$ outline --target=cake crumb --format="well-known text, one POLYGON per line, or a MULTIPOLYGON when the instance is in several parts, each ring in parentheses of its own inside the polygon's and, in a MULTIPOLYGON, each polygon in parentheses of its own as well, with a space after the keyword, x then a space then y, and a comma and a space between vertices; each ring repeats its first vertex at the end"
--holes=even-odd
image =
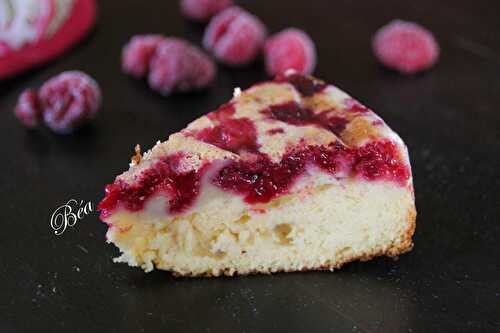
POLYGON ((141 159, 141 146, 138 144, 136 144, 135 149, 135 156, 134 154, 131 158, 131 165, 138 165, 140 163, 141 159))
POLYGON ((240 96, 241 92, 241 88, 240 87, 236 87, 233 92, 233 97, 235 98, 239 96, 240 96))

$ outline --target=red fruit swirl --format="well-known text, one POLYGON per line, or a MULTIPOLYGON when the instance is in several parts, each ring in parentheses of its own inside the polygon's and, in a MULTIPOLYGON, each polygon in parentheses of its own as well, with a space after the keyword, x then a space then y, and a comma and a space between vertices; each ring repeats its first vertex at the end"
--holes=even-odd
POLYGON ((132 184, 125 183, 124 181, 117 180, 112 184, 107 185, 105 189, 105 198, 99 203, 98 208, 101 212, 101 217, 104 218, 108 216, 119 206, 133 212, 139 211, 143 209, 145 203, 154 195, 161 193, 167 194, 169 201, 167 211, 170 214, 176 214, 182 212, 193 204, 199 193, 200 187, 200 180, 205 171, 205 167, 196 171, 192 170, 187 172, 179 170, 179 161, 184 158, 184 154, 180 153, 164 157, 149 168, 143 171, 136 181, 132 184))
MULTIPOLYGON (((309 166, 315 166, 332 175, 339 178, 351 176, 364 178, 369 181, 378 180, 392 181, 404 186, 410 176, 409 168, 400 158, 397 146, 388 140, 368 144, 358 148, 348 148, 337 142, 326 146, 306 146, 292 150, 284 155, 279 163, 273 162, 265 154, 258 154, 254 159, 233 161, 221 168, 211 180, 212 184, 223 190, 232 192, 242 196, 248 204, 265 203, 288 192, 293 185, 305 172, 309 166)), ((168 214, 182 213, 194 203, 200 191, 201 177, 210 166, 209 162, 200 169, 184 172, 178 170, 177 165, 184 154, 175 154, 163 158, 141 174, 132 185, 119 180, 107 186, 105 197, 98 207, 103 218, 107 217, 120 205, 130 211, 140 211, 151 196, 162 192, 168 194, 169 199, 168 214)))
POLYGON ((403 185, 409 179, 409 168, 400 160, 398 150, 395 144, 389 141, 383 141, 368 144, 358 149, 350 149, 338 143, 333 143, 326 147, 322 146, 309 146, 286 153, 279 163, 272 162, 267 156, 262 155, 255 161, 251 160, 235 161, 221 169, 211 182, 224 190, 228 190, 243 196, 244 200, 250 204, 265 203, 283 194, 287 193, 296 180, 304 173, 308 166, 314 165, 335 176, 348 175, 360 176, 367 180, 383 180, 394 181, 403 185))
POLYGON ((287 82, 291 84, 298 90, 301 95, 305 97, 309 97, 324 90, 327 86, 327 84, 321 81, 313 79, 313 78, 296 73, 291 74, 279 75, 275 78, 277 82, 287 82))
POLYGON ((253 121, 247 118, 240 118, 236 119, 226 119, 218 125, 214 127, 204 129, 197 133, 196 137, 198 140, 212 144, 220 148, 236 153, 244 150, 252 152, 257 152, 258 148, 256 130, 253 121))
POLYGON ((333 115, 331 111, 324 111, 316 114, 310 109, 304 108, 295 102, 289 102, 284 104, 272 105, 268 109, 261 111, 271 119, 279 120, 296 126, 313 125, 324 128, 332 132, 336 135, 339 136, 344 129, 348 122, 348 120, 338 116, 333 115))

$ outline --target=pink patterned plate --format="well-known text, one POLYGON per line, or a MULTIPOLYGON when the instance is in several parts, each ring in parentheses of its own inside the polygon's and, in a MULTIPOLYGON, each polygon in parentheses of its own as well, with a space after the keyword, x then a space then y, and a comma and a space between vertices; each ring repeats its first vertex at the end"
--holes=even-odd
POLYGON ((14 75, 35 66, 46 62, 58 56, 81 39, 94 25, 96 17, 96 5, 95 0, 42 0, 30 1, 0 0, 0 10, 7 14, 0 15, 0 80, 14 75))

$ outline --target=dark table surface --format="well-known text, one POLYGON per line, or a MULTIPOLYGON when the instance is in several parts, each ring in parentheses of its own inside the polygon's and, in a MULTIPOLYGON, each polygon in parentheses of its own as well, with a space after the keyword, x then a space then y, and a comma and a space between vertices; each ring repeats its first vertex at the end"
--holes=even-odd
POLYGON ((48 225, 51 213, 72 198, 97 203, 103 194, 103 186, 126 168, 136 142, 147 148, 230 98, 234 86, 246 87, 266 77, 261 63, 237 71, 220 67, 216 83, 208 92, 164 98, 150 91, 145 83, 127 78, 119 68, 120 49, 132 34, 154 32, 184 37, 199 44, 204 28, 186 22, 179 14, 176 1, 100 1, 100 16, 96 31, 64 57, 40 68, 0 84, 0 136, 3 161, 0 170, 0 252, 0 332, 199 332, 313 331, 358 332, 491 332, 500 330, 500 218, 500 19, 500 1, 475 0, 405 1, 396 0, 358 1, 273 1, 268 0, 240 1, 243 6, 262 18, 273 33, 290 25, 306 29, 318 45, 319 63, 315 75, 336 84, 378 112, 408 144, 413 166, 418 214, 414 250, 395 261, 382 257, 366 263, 353 263, 336 272, 317 272, 211 279, 176 279, 166 272, 144 273, 138 269, 111 262, 118 249, 104 242, 105 227, 94 212, 58 237, 48 225), (19 93, 27 87, 38 86, 51 76, 68 69, 80 69, 94 76, 103 88, 104 100, 100 115, 91 125, 72 136, 57 136, 44 129, 32 133, 23 129, 11 113, 19 93), (370 53, 370 38, 377 28, 394 18, 416 20, 434 31, 443 49, 439 64, 429 72, 407 78, 381 68, 370 53))

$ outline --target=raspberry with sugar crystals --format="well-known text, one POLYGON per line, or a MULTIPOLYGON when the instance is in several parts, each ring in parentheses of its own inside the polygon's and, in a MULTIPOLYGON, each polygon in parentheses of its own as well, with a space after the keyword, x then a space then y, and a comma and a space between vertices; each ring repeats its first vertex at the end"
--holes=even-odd
POLYGON ((149 76, 149 83, 150 87, 165 96, 177 91, 184 92, 206 88, 215 79, 215 66, 211 59, 195 46, 181 39, 175 38, 166 38, 158 47, 155 54, 151 60, 149 76))
POLYGON ((233 0, 181 0, 180 5, 182 14, 193 21, 206 22, 212 17, 233 4, 233 0))
POLYGON ((40 108, 37 94, 35 91, 28 89, 23 92, 20 96, 17 105, 15 109, 15 115, 25 126, 29 128, 33 128, 37 126, 42 114, 40 108))
POLYGON ((79 71, 68 71, 60 74, 43 84, 39 92, 39 99, 41 107, 43 111, 43 117, 46 125, 54 131, 61 134, 66 134, 71 132, 84 123, 93 118, 96 114, 100 105, 101 97, 101 93, 98 84, 91 77, 84 73, 79 71))
POLYGON ((415 23, 399 20, 395 20, 379 29, 374 36, 372 44, 374 52, 379 61, 387 67, 401 72, 405 74, 412 74, 429 68, 437 61, 439 54, 439 46, 431 32, 419 25, 415 23))
POLYGON ((122 67, 123 71, 137 78, 142 78, 148 73, 150 61, 155 52, 157 47, 161 41, 165 40, 164 36, 153 34, 146 35, 137 35, 131 38, 131 39, 125 46, 122 51, 122 67))
POLYGON ((156 90, 166 96, 174 92, 184 92, 203 89, 209 85, 215 77, 216 70, 214 64, 211 59, 198 48, 181 39, 175 38, 167 38, 160 43, 150 63, 149 84, 151 88, 156 90))
POLYGON ((256 17, 237 6, 233 6, 223 11, 213 18, 207 27, 204 34, 203 44, 206 49, 212 52, 217 59, 222 63, 232 66, 239 66, 247 64, 254 60, 260 53, 266 34, 266 30, 264 24, 256 17))
POLYGON ((290 28, 282 31, 269 38, 264 45, 264 52, 266 65, 266 69, 269 75, 273 76, 283 74, 289 69, 295 70, 298 74, 307 75, 312 73, 316 65, 316 49, 314 44, 310 37, 303 31, 295 28, 290 28))

